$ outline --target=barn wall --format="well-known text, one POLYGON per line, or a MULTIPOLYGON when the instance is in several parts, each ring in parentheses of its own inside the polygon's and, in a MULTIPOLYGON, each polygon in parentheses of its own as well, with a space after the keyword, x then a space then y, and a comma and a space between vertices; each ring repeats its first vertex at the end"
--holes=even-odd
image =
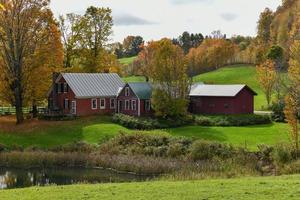
POLYGON ((250 114, 254 113, 254 97, 252 93, 247 89, 245 88, 235 97, 191 97, 190 100, 191 100, 190 105, 190 112, 196 114, 250 114))

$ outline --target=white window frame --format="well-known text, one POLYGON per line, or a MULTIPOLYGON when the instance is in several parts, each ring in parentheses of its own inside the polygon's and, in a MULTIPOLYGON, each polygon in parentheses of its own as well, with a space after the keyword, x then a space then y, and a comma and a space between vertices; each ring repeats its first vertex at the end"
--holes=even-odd
POLYGON ((130 110, 130 101, 129 100, 125 100, 125 110, 130 110))
POLYGON ((145 110, 147 111, 151 111, 151 101, 149 100, 145 100, 145 110), (147 105, 148 105, 148 106, 147 107, 147 105))
POLYGON ((126 97, 130 96, 130 88, 129 87, 125 87, 125 95, 126 97))
POLYGON ((62 93, 61 88, 61 83, 57 83, 57 88, 58 86, 57 91, 57 93, 60 94, 62 93))
POLYGON ((97 105, 97 99, 91 99, 91 108, 92 110, 96 110, 98 106, 97 105), (94 101, 95 103, 95 108, 94 105, 94 101))
POLYGON ((77 113, 77 104, 75 100, 74 99, 71 103, 71 114, 76 115, 77 113))
POLYGON ((100 99, 100 109, 103 110, 106 108, 106 99, 100 99), (104 102, 104 105, 102 107, 102 102, 104 102))
POLYGON ((64 100, 64 107, 65 111, 67 109, 69 109, 69 101, 66 97, 64 100))
POLYGON ((136 100, 132 100, 131 103, 131 110, 136 111, 137 109, 137 104, 136 100))
POLYGON ((110 101, 110 109, 115 109, 116 107, 116 99, 115 98, 111 98, 110 101), (113 105, 112 107, 112 103, 113 101, 113 105))

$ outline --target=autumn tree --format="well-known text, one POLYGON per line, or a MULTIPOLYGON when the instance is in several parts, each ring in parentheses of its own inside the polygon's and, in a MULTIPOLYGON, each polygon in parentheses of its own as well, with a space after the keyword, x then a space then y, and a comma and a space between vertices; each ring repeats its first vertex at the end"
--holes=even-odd
POLYGON ((107 8, 99 8, 91 6, 86 11, 85 15, 81 17, 79 26, 81 31, 78 40, 80 51, 80 56, 82 60, 81 62, 85 71, 88 72, 92 72, 105 71, 101 69, 100 70, 101 52, 105 51, 105 46, 109 39, 109 37, 112 33, 112 28, 113 24, 112 13, 111 9, 107 8))
POLYGON ((130 57, 138 55, 138 54, 142 49, 142 45, 143 47, 144 42, 143 38, 140 36, 127 36, 124 40, 122 45, 124 53, 123 55, 126 57, 130 57))
POLYGON ((276 74, 275 65, 273 61, 271 60, 267 60, 267 61, 261 64, 256 67, 257 72, 258 80, 265 95, 267 102, 269 108, 270 105, 274 87, 276 80, 276 74))
POLYGON ((258 31, 257 36, 262 43, 267 44, 271 41, 271 25, 274 18, 274 15, 272 11, 268 8, 266 8, 261 14, 258 23, 258 31))
POLYGON ((0 12, 0 51, 1 67, 5 86, 4 87, 10 97, 10 103, 16 107, 16 114, 17 124, 22 123, 23 119, 23 113, 22 109, 24 104, 24 98, 28 88, 26 79, 29 79, 30 73, 36 67, 32 65, 32 61, 38 52, 38 49, 49 40, 49 34, 43 34, 48 31, 53 24, 53 19, 52 14, 49 8, 49 0, 13 0, 9 1, 5 0, 1 0, 0 3, 2 3, 5 9, 0 12))
POLYGON ((288 94, 286 98, 286 102, 285 113, 286 119, 289 124, 291 128, 291 137, 294 142, 295 147, 298 152, 299 150, 299 130, 298 123, 299 125, 300 103, 300 41, 296 40, 292 46, 291 49, 291 54, 290 67, 288 72, 290 83, 288 94))
POLYGON ((149 73, 150 79, 153 82, 154 88, 152 100, 153 102, 152 104, 154 109, 157 116, 167 118, 174 118, 178 117, 183 116, 187 113, 188 100, 188 95, 190 86, 190 82, 187 73, 187 66, 185 60, 184 53, 180 47, 172 44, 172 41, 167 39, 163 39, 160 41, 156 42, 156 44, 152 44, 154 48, 153 54, 149 59, 148 66, 151 73, 149 73))
POLYGON ((175 39, 173 39, 173 44, 178 45, 182 48, 185 54, 187 54, 191 48, 196 48, 203 42, 204 38, 204 36, 200 33, 192 33, 190 34, 189 32, 185 31, 179 37, 175 39))
POLYGON ((81 17, 82 16, 78 15, 72 13, 65 16, 62 16, 64 15, 59 16, 59 25, 62 38, 62 40, 64 47, 64 67, 67 68, 74 67, 74 61, 79 55, 77 48, 78 42, 79 37, 81 33, 81 28, 79 25, 81 17))

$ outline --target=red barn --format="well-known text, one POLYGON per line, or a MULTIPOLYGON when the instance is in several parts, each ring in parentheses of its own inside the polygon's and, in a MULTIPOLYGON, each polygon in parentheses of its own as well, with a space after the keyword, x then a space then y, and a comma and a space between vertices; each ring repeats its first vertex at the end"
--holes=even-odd
POLYGON ((116 112, 120 113, 133 116, 147 116, 151 115, 152 112, 151 107, 151 102, 152 88, 150 84, 146 82, 142 83, 129 83, 124 86, 120 92, 117 99, 118 101, 118 111, 116 112))
POLYGON ((254 114, 254 96, 258 95, 251 88, 246 85, 212 85, 200 84, 196 84, 192 86, 190 94, 190 112, 194 114, 254 114))
POLYGON ((118 92, 124 85, 124 84, 120 77, 116 74, 104 74, 98 73, 94 74, 82 73, 62 73, 54 75, 53 82, 53 86, 48 94, 48 102, 49 112, 58 113, 65 115, 87 116, 97 114, 111 114, 116 112, 117 108, 117 96, 118 92))

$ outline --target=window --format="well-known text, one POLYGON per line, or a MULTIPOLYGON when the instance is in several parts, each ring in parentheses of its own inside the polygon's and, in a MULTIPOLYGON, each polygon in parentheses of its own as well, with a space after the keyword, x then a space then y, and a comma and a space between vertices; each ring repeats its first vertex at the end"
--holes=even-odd
POLYGON ((145 103, 145 109, 146 111, 150 111, 151 109, 151 104, 150 100, 146 100, 145 103))
POLYGON ((129 100, 125 100, 125 110, 129 110, 130 108, 130 101, 129 100))
POLYGON ((65 83, 63 84, 64 88, 64 91, 63 89, 64 93, 66 93, 68 92, 68 85, 69 84, 65 83))
POLYGON ((69 109, 69 100, 68 99, 64 99, 64 109, 69 109))
POLYGON ((136 105, 136 100, 132 100, 131 103, 131 108, 134 112, 135 111, 137 106, 136 105))
POLYGON ((105 109, 106 106, 104 105, 106 104, 105 99, 100 99, 100 109, 105 109))
POLYGON ((209 105, 210 108, 214 108, 215 106, 216 105, 212 103, 210 104, 209 105))
POLYGON ((55 85, 57 85, 57 93, 61 93, 62 92, 61 89, 61 84, 59 83, 55 85))
POLYGON ((228 109, 230 106, 229 104, 224 104, 224 108, 228 109))
POLYGON ((126 87, 125 90, 125 95, 127 98, 130 94, 130 90, 129 87, 126 87))
POLYGON ((92 110, 98 109, 97 108, 97 99, 92 99, 91 102, 91 106, 92 110))
POLYGON ((115 109, 116 107, 116 99, 110 99, 110 107, 111 109, 115 109))

